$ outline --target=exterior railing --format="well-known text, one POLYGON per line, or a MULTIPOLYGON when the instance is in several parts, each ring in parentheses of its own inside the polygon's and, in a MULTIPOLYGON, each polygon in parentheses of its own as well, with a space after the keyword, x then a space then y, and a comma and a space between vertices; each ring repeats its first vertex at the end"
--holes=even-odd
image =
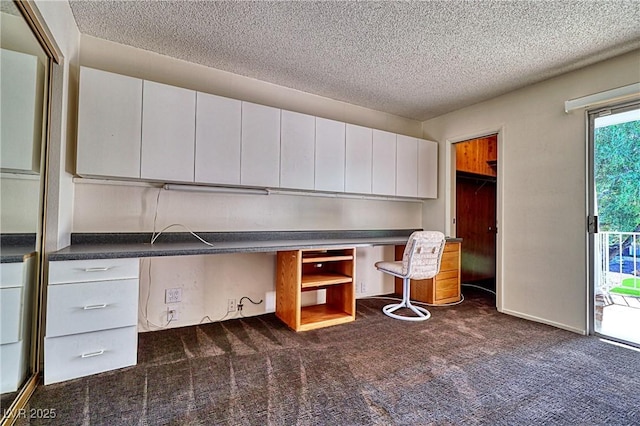
POLYGON ((626 276, 640 276, 640 233, 626 232, 601 232, 597 234, 599 240, 598 243, 599 249, 597 254, 599 258, 601 276, 599 281, 602 288, 607 289, 619 284, 620 280, 626 276))

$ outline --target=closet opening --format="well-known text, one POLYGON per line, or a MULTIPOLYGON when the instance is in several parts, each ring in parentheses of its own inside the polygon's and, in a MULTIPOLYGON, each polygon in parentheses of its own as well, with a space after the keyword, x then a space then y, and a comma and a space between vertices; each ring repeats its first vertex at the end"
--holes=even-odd
POLYGON ((455 143, 455 222, 456 236, 463 239, 461 258, 461 281, 463 285, 478 286, 496 293, 497 227, 497 179, 498 175, 497 164, 498 157, 497 146, 497 134, 455 143))

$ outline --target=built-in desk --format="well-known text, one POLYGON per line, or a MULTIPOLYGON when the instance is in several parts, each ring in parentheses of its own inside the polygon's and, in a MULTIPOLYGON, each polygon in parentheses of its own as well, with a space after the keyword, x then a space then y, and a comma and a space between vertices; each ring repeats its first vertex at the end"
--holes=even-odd
POLYGON ((279 271, 288 279, 276 279, 277 315, 294 330, 303 330, 355 320, 355 298, 354 283, 355 247, 388 245, 404 247, 413 229, 395 230, 237 232, 197 233, 212 246, 203 243, 188 233, 164 233, 151 245, 151 233, 116 233, 72 234, 71 246, 49 254, 46 336, 45 341, 45 384, 57 382, 137 364, 137 339, 139 276, 139 259, 147 257, 204 255, 238 253, 278 252, 279 271), (300 292, 310 288, 330 288, 326 304, 315 310, 300 308, 300 292))
POLYGON ((413 230, 375 230, 371 231, 294 231, 272 232, 238 232, 198 233, 198 235, 213 246, 207 246, 188 233, 174 233, 162 234, 152 246, 150 233, 73 234, 71 246, 49 254, 47 259, 51 262, 55 261, 151 257, 164 256, 181 256, 238 253, 273 252, 288 250, 313 249, 327 247, 357 247, 405 244, 413 230))
MULTIPOLYGON (((139 259, 147 257, 204 255, 232 253, 284 252, 328 250, 335 255, 335 250, 349 250, 350 261, 337 257, 340 262, 355 267, 355 247, 386 245, 404 245, 413 229, 405 230, 242 232, 197 233, 212 246, 203 243, 188 233, 164 233, 151 245, 151 233, 72 234, 72 245, 48 255, 47 317, 45 337, 45 384, 53 383, 137 364, 137 337, 139 278, 139 259)), ((316 312, 313 321, 302 319, 303 324, 319 326, 340 323, 355 317, 355 293, 352 277, 349 285, 334 284, 329 299, 335 298, 338 290, 347 315, 328 311, 337 303, 327 303, 320 319, 316 312)), ((281 299, 286 292, 276 289, 276 297, 281 299)), ((316 280, 313 284, 319 288, 327 285, 316 280)), ((290 292, 287 297, 292 300, 297 296, 290 292)), ((296 310, 300 314, 308 316, 309 312, 296 310)), ((309 265, 317 266, 319 261, 309 265)), ((279 306, 284 306, 280 299, 279 306)))

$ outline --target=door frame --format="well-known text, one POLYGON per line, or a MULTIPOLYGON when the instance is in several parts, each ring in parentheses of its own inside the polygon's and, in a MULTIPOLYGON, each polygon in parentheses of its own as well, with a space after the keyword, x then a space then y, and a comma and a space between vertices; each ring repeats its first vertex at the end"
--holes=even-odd
POLYGON ((455 219, 456 205, 456 161, 455 144, 466 141, 486 137, 492 135, 497 135, 497 170, 496 193, 496 309, 502 313, 504 297, 503 274, 503 231, 504 227, 503 210, 504 189, 503 184, 504 162, 504 152, 503 147, 505 130, 503 125, 498 128, 486 129, 478 132, 461 135, 453 138, 445 139, 445 189, 444 193, 445 199, 445 234, 453 237, 457 236, 455 219))

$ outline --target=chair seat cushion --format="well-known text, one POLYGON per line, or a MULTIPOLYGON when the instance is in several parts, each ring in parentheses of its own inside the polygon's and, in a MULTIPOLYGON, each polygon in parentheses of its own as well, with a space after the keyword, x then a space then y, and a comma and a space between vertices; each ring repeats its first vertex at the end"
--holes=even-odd
POLYGON ((375 267, 379 270, 387 272, 397 276, 403 276, 403 261, 388 262, 390 261, 381 261, 375 263, 375 267))

